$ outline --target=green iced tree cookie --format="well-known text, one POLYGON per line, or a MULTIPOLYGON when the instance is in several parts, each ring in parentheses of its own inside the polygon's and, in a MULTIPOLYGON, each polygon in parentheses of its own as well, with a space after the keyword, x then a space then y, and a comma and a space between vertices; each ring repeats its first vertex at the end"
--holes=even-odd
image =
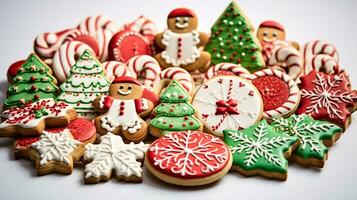
POLYGON ((51 69, 38 57, 34 54, 31 54, 27 59, 23 65, 19 68, 18 73, 14 78, 12 83, 8 89, 8 96, 4 103, 4 107, 7 108, 22 105, 29 102, 33 102, 37 101, 41 99, 50 98, 54 98, 57 96, 58 88, 56 85, 57 81, 51 74, 51 69))
POLYGON ((95 117, 96 113, 95 109, 92 104, 92 103, 98 96, 105 95, 108 93, 110 83, 107 79, 103 73, 103 69, 98 61, 90 52, 86 50, 72 67, 70 76, 65 82, 60 85, 62 92, 57 99, 65 102, 73 106, 77 112, 79 116, 84 117, 90 119, 95 117))
POLYGON ((261 52, 262 48, 254 33, 254 29, 246 16, 236 3, 233 0, 212 27, 211 30, 211 37, 204 50, 211 54, 212 58, 211 62, 213 65, 224 62, 235 63, 240 64, 251 72, 259 70, 265 67, 265 63, 261 52))
POLYGON ((291 136, 277 132, 263 119, 261 122, 241 131, 233 130, 224 130, 224 141, 231 149, 233 157, 233 169, 234 169, 246 176, 251 176, 258 175, 281 180, 286 180, 287 176, 287 170, 288 164, 287 157, 291 155, 289 153, 298 143, 298 138, 295 136, 291 136))
POLYGON ((315 120, 309 116, 304 114, 305 115, 294 115, 286 119, 282 118, 273 118, 271 125, 276 131, 293 136, 297 136, 301 143, 298 149, 294 153, 293 158, 298 162, 304 165, 309 165, 317 167, 323 167, 324 162, 327 158, 328 148, 324 144, 324 142, 329 145, 331 145, 339 138, 339 134, 343 131, 338 126, 328 122, 321 121, 315 120))
POLYGON ((172 81, 161 95, 160 98, 161 103, 154 109, 155 116, 150 122, 151 127, 159 129, 162 134, 175 131, 197 130, 203 127, 201 123, 194 115, 196 111, 189 102, 190 101, 190 97, 186 90, 182 86, 182 85, 175 80, 172 81))

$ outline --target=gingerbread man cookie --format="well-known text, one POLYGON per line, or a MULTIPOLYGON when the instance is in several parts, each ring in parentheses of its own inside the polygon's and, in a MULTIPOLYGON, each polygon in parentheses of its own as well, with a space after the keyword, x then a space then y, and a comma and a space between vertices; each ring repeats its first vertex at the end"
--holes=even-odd
POLYGON ((123 76, 114 79, 109 88, 109 95, 104 95, 95 99, 94 105, 99 112, 107 112, 103 115, 99 116, 95 119, 95 123, 98 133, 102 135, 106 134, 107 132, 111 132, 114 134, 122 134, 127 139, 131 141, 138 142, 142 140, 147 136, 148 124, 139 117, 141 116, 149 114, 153 108, 153 103, 142 97, 143 97, 144 87, 135 78, 123 76))
POLYGON ((204 46, 208 39, 207 34, 200 32, 196 31, 198 24, 198 19, 196 15, 192 10, 185 8, 177 8, 170 12, 168 16, 167 22, 168 28, 165 32, 157 34, 155 40, 156 44, 164 50, 164 51, 156 55, 155 57, 163 68, 173 67, 174 66, 183 68, 189 71, 193 71, 199 69, 205 71, 208 66, 209 66, 211 57, 209 53, 199 50, 200 47, 204 46))

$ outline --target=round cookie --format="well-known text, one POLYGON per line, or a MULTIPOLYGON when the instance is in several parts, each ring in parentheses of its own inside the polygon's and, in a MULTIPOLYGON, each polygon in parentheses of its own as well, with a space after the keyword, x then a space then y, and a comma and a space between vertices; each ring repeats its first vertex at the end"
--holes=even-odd
POLYGON ((204 82, 214 77, 224 75, 232 75, 248 78, 250 77, 250 73, 247 69, 243 67, 239 64, 227 63, 220 63, 208 69, 206 73, 205 72, 204 82))
POLYGON ((218 180, 224 176, 229 170, 232 164, 232 157, 229 149, 221 139, 212 135, 198 131, 183 131, 181 132, 174 132, 161 137, 151 144, 146 154, 145 165, 152 174, 163 181, 172 184, 184 186, 196 186, 208 184, 218 180))
MULTIPOLYGON (((51 128, 46 128, 45 131, 56 134, 62 132, 66 129, 68 129, 73 137, 75 139, 83 143, 92 143, 95 141, 96 135, 96 129, 93 123, 85 119, 78 118, 74 120, 73 120, 66 126, 57 127, 51 128)), ((17 139, 14 144, 14 151, 15 159, 20 159, 22 158, 27 159, 29 155, 29 154, 28 150, 32 143, 39 141, 40 137, 38 136, 36 137, 26 137, 17 139)))
POLYGON ((254 73, 251 78, 252 82, 258 90, 263 100, 264 110, 263 116, 265 119, 269 119, 273 117, 283 116, 286 117, 294 113, 297 108, 299 104, 300 98, 300 91, 297 85, 293 79, 286 74, 280 71, 272 69, 265 69, 254 73))
POLYGON ((260 121, 263 111, 263 103, 259 92, 251 82, 243 78, 232 76, 220 76, 207 81, 197 90, 192 102, 193 106, 198 109, 198 116, 203 123, 207 131, 218 136, 223 136, 222 134, 223 130, 237 130, 248 127, 260 121))

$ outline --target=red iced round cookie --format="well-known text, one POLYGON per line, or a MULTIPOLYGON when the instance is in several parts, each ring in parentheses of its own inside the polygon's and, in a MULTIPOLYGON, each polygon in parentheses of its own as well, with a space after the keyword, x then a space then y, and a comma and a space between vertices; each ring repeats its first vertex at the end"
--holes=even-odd
POLYGON ((282 116, 286 117, 294 113, 298 106, 300 99, 300 92, 298 87, 294 80, 290 76, 285 73, 275 69, 266 69, 264 70, 258 71, 251 75, 250 79, 251 79, 253 84, 258 90, 263 100, 264 109, 263 116, 265 119, 269 119, 273 117, 277 117, 282 116))
MULTIPOLYGON (((60 127, 56 127, 45 129, 48 132, 54 133, 58 133, 64 130, 65 129, 69 129, 74 139, 84 143, 93 143, 95 139, 96 135, 96 129, 93 123, 85 119, 79 118, 76 119, 71 121, 69 125, 60 127)), ((23 137, 25 138, 20 138, 15 141, 14 146, 15 157, 16 159, 23 158, 27 158, 28 156, 28 151, 26 151, 31 144, 35 142, 39 141, 40 137, 23 137)))
POLYGON ((158 139, 150 145, 149 149, 146 156, 146 165, 151 173, 152 173, 158 178, 164 181, 172 184, 188 186, 208 184, 217 180, 226 174, 230 169, 232 162, 231 154, 229 149, 220 138, 209 134, 198 131, 184 131, 178 132, 169 133, 158 139))
POLYGON ((26 60, 20 60, 18 61, 17 61, 11 64, 8 69, 7 74, 7 78, 9 83, 11 83, 13 79, 17 74, 19 68, 21 68, 21 67, 25 61, 26 60))
POLYGON ((116 60, 122 62, 126 62, 131 58, 138 55, 151 55, 152 53, 151 45, 149 40, 145 37, 139 33, 131 30, 130 29, 126 29, 126 30, 121 31, 114 35, 111 40, 109 44, 109 58, 112 60, 116 60))

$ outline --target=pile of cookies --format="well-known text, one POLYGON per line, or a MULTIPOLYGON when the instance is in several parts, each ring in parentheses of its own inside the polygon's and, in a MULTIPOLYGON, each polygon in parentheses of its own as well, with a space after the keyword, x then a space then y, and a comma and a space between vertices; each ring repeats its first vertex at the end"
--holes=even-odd
POLYGON ((54 33, 43 33, 35 38, 34 51, 27 59, 16 62, 9 67, 8 74, 9 87, 1 116, 0 137, 14 137, 14 152, 17 159, 24 158, 34 161, 38 175, 53 173, 71 174, 75 164, 83 169, 85 183, 96 183, 109 180, 113 176, 120 180, 141 183, 144 166, 156 177, 167 183, 185 186, 197 186, 211 183, 225 176, 229 170, 235 170, 245 176, 261 176, 272 179, 286 180, 289 161, 308 167, 322 168, 327 158, 328 148, 336 142, 351 122, 351 114, 357 109, 357 91, 352 89, 347 73, 339 65, 337 50, 332 44, 318 40, 307 43, 301 47, 297 42, 286 40, 284 27, 275 21, 264 21, 255 32, 248 18, 235 2, 231 2, 212 27, 210 35, 197 31, 198 18, 192 10, 185 8, 177 8, 170 12, 167 19, 167 29, 159 34, 153 21, 142 16, 132 22, 119 27, 111 20, 101 15, 87 17, 75 27, 54 33))

